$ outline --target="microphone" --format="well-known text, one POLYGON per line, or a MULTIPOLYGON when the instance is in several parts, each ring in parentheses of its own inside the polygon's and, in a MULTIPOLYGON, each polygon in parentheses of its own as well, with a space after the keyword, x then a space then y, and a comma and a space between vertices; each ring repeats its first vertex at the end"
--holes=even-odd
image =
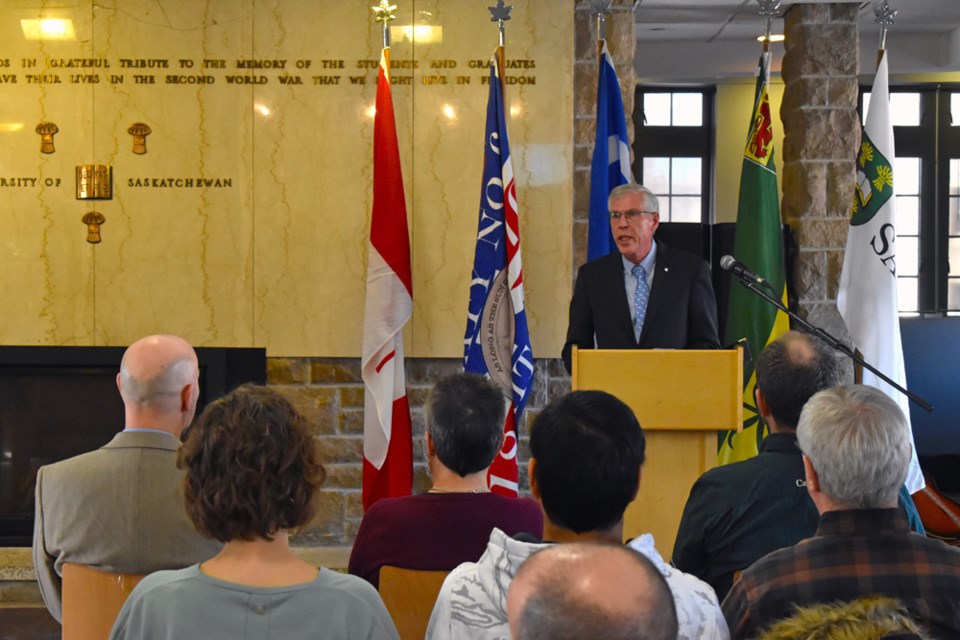
POLYGON ((748 280, 761 286, 770 287, 766 280, 751 271, 742 263, 738 261, 731 255, 724 255, 720 261, 721 268, 725 270, 730 271, 741 279, 748 280))

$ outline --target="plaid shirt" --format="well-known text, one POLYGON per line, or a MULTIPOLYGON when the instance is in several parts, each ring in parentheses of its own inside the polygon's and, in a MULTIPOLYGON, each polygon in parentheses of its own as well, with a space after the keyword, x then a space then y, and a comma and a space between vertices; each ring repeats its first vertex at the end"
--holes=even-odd
POLYGON ((936 638, 960 638, 960 550, 910 532, 904 517, 898 509, 829 511, 823 514, 816 535, 793 546, 769 554, 744 571, 723 602, 722 608, 734 639, 752 638, 773 622, 791 616, 797 606, 852 600, 879 593, 900 600, 914 618, 926 626, 936 638))

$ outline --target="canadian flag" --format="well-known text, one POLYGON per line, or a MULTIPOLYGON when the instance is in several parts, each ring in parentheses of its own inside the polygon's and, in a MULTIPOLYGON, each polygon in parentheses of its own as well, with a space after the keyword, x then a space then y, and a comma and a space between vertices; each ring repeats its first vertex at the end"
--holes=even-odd
POLYGON ((402 328, 412 315, 412 286, 410 248, 401 166, 389 76, 389 48, 384 48, 381 55, 378 78, 374 127, 373 201, 368 256, 362 359, 362 376, 365 386, 363 505, 365 510, 379 498, 411 494, 412 485, 412 446, 411 423, 405 385, 402 328))

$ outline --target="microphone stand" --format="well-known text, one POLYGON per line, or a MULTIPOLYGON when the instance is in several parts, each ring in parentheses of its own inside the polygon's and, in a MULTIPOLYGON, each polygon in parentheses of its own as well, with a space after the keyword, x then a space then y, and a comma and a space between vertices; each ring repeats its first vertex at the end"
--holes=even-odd
POLYGON ((865 361, 859 354, 824 330, 811 324, 787 308, 779 299, 775 298, 757 286, 754 280, 731 270, 732 274, 739 280, 740 284, 765 300, 770 304, 787 314, 791 319, 804 328, 811 334, 816 336, 835 349, 851 358, 854 362, 859 364, 905 395, 919 406, 928 412, 932 412, 933 406, 920 396, 906 389, 873 366, 865 361))

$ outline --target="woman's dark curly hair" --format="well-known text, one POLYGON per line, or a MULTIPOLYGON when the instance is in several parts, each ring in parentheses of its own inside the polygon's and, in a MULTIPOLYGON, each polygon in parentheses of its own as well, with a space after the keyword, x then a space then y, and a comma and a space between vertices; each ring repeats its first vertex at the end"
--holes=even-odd
POLYGON ((193 427, 179 454, 178 465, 185 470, 185 501, 187 513, 201 534, 221 541, 269 539, 280 530, 300 528, 309 522, 315 512, 314 494, 325 478, 325 471, 319 459, 316 444, 306 421, 283 395, 266 387, 246 384, 208 405, 193 427))

